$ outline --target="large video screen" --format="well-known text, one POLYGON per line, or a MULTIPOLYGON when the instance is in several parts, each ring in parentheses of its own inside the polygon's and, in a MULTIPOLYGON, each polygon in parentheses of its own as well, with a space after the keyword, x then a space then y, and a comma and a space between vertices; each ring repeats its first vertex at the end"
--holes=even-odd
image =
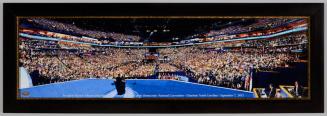
POLYGON ((272 99, 276 100, 295 99, 310 99, 309 71, 310 59, 309 17, 287 17, 283 16, 265 17, 249 17, 233 16, 229 17, 211 16, 201 16, 197 17, 187 16, 137 16, 67 17, 27 17, 18 17, 17 29, 18 27, 17 46, 19 59, 17 62, 19 75, 17 84, 18 88, 17 97, 21 99, 131 99, 225 99, 233 100, 248 99, 272 99))

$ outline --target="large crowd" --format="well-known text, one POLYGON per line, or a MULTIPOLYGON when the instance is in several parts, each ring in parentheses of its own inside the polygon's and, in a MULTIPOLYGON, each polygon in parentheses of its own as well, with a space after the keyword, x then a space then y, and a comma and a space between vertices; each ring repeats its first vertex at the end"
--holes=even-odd
POLYGON ((285 24, 293 22, 298 20, 300 19, 296 19, 278 18, 266 18, 262 19, 257 19, 256 18, 255 23, 248 25, 240 25, 229 26, 225 28, 217 30, 213 30, 206 34, 209 36, 212 36, 226 34, 231 34, 244 33, 254 31, 263 30, 267 30, 281 26, 285 25, 285 24))
POLYGON ((231 52, 224 52, 210 51, 202 49, 195 47, 185 47, 181 48, 176 48, 178 52, 174 52, 168 55, 172 57, 172 64, 182 69, 186 72, 188 72, 188 76, 196 79, 200 83, 215 85, 224 86, 228 87, 241 89, 241 87, 245 87, 245 82, 248 82, 250 75, 252 69, 268 69, 272 70, 278 67, 287 67, 287 63, 295 61, 296 59, 295 55, 284 53, 269 54, 261 53, 253 53, 231 52))
POLYGON ((266 18, 264 19, 255 19, 255 22, 249 25, 237 24, 228 25, 227 27, 223 27, 219 29, 208 31, 210 32, 200 34, 196 34, 191 36, 188 36, 186 40, 182 40, 181 43, 193 43, 205 41, 216 41, 227 40, 243 38, 249 37, 266 36, 279 33, 285 31, 298 28, 307 28, 307 20, 305 19, 291 19, 271 18, 266 18))
MULTIPOLYGON (((252 71, 256 69, 271 70, 282 67, 288 67, 290 62, 295 62, 299 59, 296 53, 293 53, 294 50, 305 50, 308 40, 305 32, 298 32, 276 37, 257 40, 251 40, 201 45, 186 46, 171 48, 156 48, 159 55, 159 59, 170 59, 164 62, 159 62, 157 59, 152 62, 145 62, 146 58, 145 55, 149 50, 146 48, 127 48, 111 47, 95 46, 80 44, 73 44, 69 42, 59 41, 38 40, 34 39, 19 37, 19 63, 30 72, 32 76, 39 75, 35 85, 88 78, 114 78, 118 77, 147 79, 148 77, 156 75, 160 71, 158 79, 178 79, 176 75, 171 72, 185 72, 186 76, 199 83, 232 88, 248 90, 252 71)), ((137 41, 141 38, 134 36, 115 33, 107 33, 96 31, 83 30, 73 25, 68 25, 45 19, 40 19, 29 19, 34 23, 46 27, 50 30, 74 32, 96 38, 111 38, 117 41, 137 41)), ((262 29, 278 27, 288 22, 294 21, 294 19, 273 19, 263 19, 257 20, 257 23, 243 27, 239 26, 232 26, 209 34, 213 35, 220 34, 231 34, 235 32, 247 32, 262 29)))
MULTIPOLYGON (((157 69, 158 72, 170 72, 185 71, 187 76, 195 80, 199 83, 221 86, 240 89, 248 89, 249 78, 251 77, 251 69, 259 69, 272 70, 278 67, 287 67, 289 62, 293 62, 298 59, 295 55, 288 52, 268 53, 262 51, 262 49, 252 48, 259 51, 255 52, 242 52, 239 50, 223 51, 213 50, 209 50, 199 46, 195 46, 172 48, 167 48, 157 49, 161 57, 169 57, 170 61, 164 63, 156 62, 142 62, 145 58, 144 54, 147 52, 147 48, 123 48, 101 47, 91 47, 90 49, 73 51, 69 50, 33 50, 34 44, 45 43, 49 42, 38 42, 24 40, 21 43, 20 61, 29 72, 38 71, 43 80, 38 84, 51 83, 62 81, 73 80, 87 78, 113 78, 117 77, 136 78, 146 78, 155 74, 157 69)), ((178 79, 170 73, 161 74, 161 79, 178 79)), ((294 36, 301 38, 298 34, 294 36)), ((44 40, 36 40, 40 41, 44 40)))
MULTIPOLYGON (((145 64, 141 62, 144 57, 145 49, 129 49, 109 48, 101 47, 84 50, 57 49, 48 50, 46 49, 32 49, 35 42, 34 41, 21 41, 20 50, 20 62, 22 62, 24 67, 30 72, 36 70, 45 78, 50 78, 49 82, 56 81, 62 81, 79 79, 86 78, 98 78, 102 77, 111 78, 120 76, 139 77, 145 77, 154 73, 154 67, 151 65, 145 64)), ((43 40, 36 40, 40 43, 44 43, 43 40)))
MULTIPOLYGON (((33 25, 48 30, 38 34, 45 35, 51 37, 55 37, 64 39, 91 43, 100 44, 114 44, 111 42, 139 42, 141 39, 141 37, 136 35, 129 35, 121 33, 96 31, 82 29, 72 24, 63 23, 56 21, 48 19, 40 18, 31 18, 27 20, 33 25), (67 35, 67 33, 75 35, 77 36, 67 35), (86 37, 79 37, 84 36, 86 37)), ((285 27, 297 27, 300 25, 307 23, 305 19, 287 18, 257 18, 254 23, 248 25, 236 24, 230 25, 216 30, 212 30, 207 33, 205 33, 205 37, 212 37, 216 40, 223 40, 236 38, 236 34, 246 34, 246 36, 252 36, 263 35, 261 34, 267 35, 278 32, 283 31, 289 29, 285 27), (252 33, 255 32, 258 34, 251 35, 247 35, 247 33, 252 33), (266 30, 271 30, 267 33, 266 30)))
POLYGON ((140 36, 132 35, 128 35, 120 33, 111 32, 107 32, 90 30, 85 30, 78 27, 72 24, 62 23, 57 21, 41 18, 32 18, 28 19, 29 22, 38 27, 41 27, 51 31, 58 32, 74 34, 78 35, 82 35, 100 39, 101 38, 105 40, 112 39, 116 41, 138 41, 141 39, 140 36))
POLYGON ((242 44, 242 46, 247 47, 267 46, 277 46, 294 45, 304 44, 308 43, 308 39, 305 33, 303 32, 298 32, 300 33, 289 34, 291 35, 286 35, 278 37, 266 39, 256 40, 248 41, 242 44))

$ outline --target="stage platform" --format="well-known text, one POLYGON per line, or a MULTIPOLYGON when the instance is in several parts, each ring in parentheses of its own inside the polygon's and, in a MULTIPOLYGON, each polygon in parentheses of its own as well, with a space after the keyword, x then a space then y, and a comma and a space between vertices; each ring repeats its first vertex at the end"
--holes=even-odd
POLYGON ((126 79, 126 93, 123 95, 118 95, 114 84, 114 80, 110 79, 85 79, 81 80, 76 80, 72 81, 49 84, 45 85, 35 86, 28 88, 19 89, 19 93, 21 98, 256 98, 253 92, 239 90, 221 87, 214 86, 195 83, 181 81, 169 80, 147 79, 126 79))

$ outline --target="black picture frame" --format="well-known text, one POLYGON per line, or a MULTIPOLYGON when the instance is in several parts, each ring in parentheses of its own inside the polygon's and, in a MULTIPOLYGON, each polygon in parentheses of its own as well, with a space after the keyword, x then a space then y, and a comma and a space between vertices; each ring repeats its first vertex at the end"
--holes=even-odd
POLYGON ((4 107, 3 111, 6 113, 320 113, 324 112, 324 94, 323 57, 324 51, 323 47, 324 39, 323 30, 324 20, 323 16, 324 8, 324 3, 268 3, 266 4, 260 3, 164 3, 73 3, 4 3, 4 20, 3 25, 4 35, 3 54, 4 58, 3 95, 4 107), (311 58, 310 72, 311 100, 216 100, 205 99, 201 100, 149 100, 145 99, 133 100, 75 100, 71 99, 63 100, 17 100, 16 93, 17 88, 16 84, 17 68, 16 64, 17 58, 16 40, 17 34, 17 29, 16 25, 17 21, 17 16, 310 16, 310 44, 311 50, 310 54, 311 58))

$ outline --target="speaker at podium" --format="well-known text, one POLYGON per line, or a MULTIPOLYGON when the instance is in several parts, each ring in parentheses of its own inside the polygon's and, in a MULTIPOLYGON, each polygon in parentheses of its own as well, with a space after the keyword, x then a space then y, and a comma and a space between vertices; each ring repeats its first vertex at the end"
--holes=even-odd
POLYGON ((117 77, 114 82, 115 84, 115 85, 117 92, 118 95, 122 95, 125 94, 125 88, 126 84, 125 86, 126 82, 125 79, 121 77, 117 77))

